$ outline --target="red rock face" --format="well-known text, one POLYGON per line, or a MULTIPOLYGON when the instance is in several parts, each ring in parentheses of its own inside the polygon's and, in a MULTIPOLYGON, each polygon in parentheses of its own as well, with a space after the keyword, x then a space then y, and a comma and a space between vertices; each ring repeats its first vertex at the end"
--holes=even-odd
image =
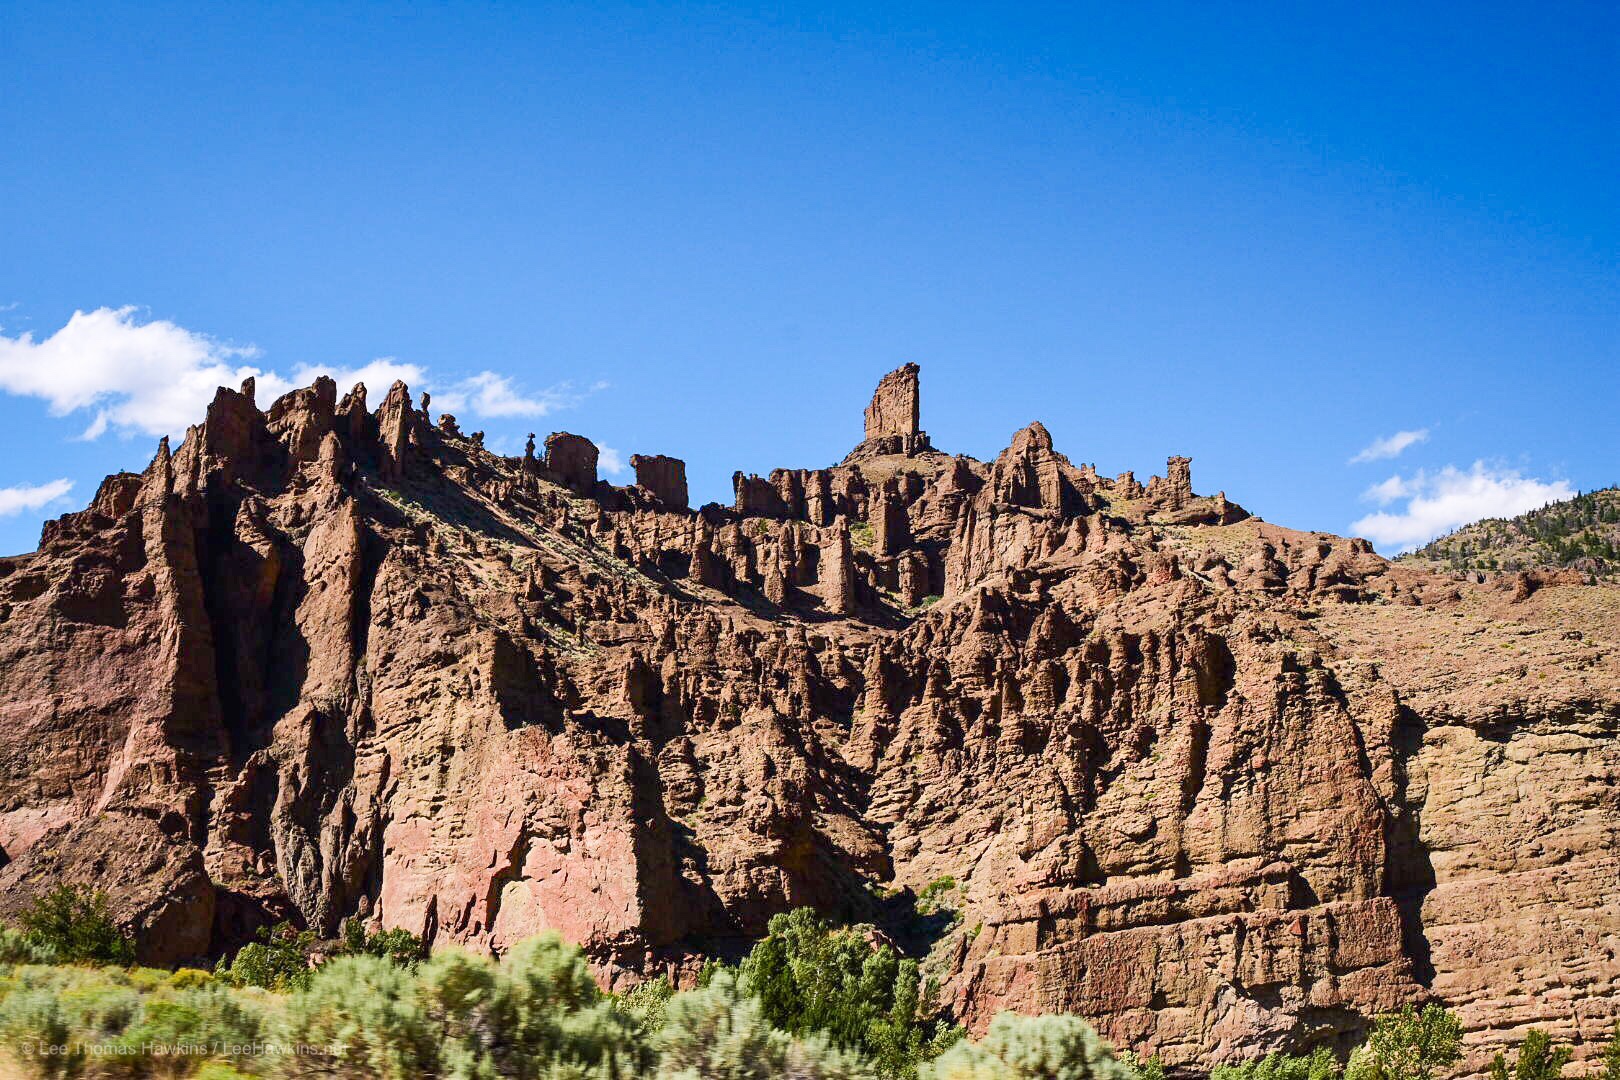
POLYGON ((737 505, 688 511, 676 459, 640 456, 634 488, 596 482, 594 445, 575 435, 549 438, 546 459, 496 457, 392 388, 375 414, 324 379, 259 410, 250 392, 224 391, 174 454, 165 443, 144 474, 109 477, 87 509, 46 525, 39 552, 0 562, 0 910, 68 877, 108 888, 150 962, 188 960, 238 944, 265 922, 291 916, 329 935, 349 915, 494 950, 548 927, 582 943, 608 980, 692 971, 703 953, 740 949, 773 913, 799 905, 880 923, 940 975, 950 1007, 977 1029, 1001 1008, 1086 1014, 1123 1046, 1203 1065, 1358 1035, 1370 1014, 1431 995, 1457 1006, 1469 1028, 1472 1067, 1531 1023, 1593 1046, 1616 1016, 1620 792, 1620 607, 1614 589, 1550 581, 1533 590, 1452 580, 1385 563, 1363 542, 1266 526, 1223 498, 1196 496, 1185 457, 1147 486, 1070 463, 1036 423, 991 464, 932 450, 907 412, 915 370, 879 387, 878 429, 842 466, 737 477, 737 505), (947 915, 914 912, 915 892, 948 875, 947 915))

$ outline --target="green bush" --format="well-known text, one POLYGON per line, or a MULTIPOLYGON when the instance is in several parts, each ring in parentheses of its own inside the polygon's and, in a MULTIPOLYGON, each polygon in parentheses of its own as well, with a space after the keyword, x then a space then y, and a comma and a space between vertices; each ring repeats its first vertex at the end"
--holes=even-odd
POLYGON ((164 1048, 161 1054, 166 1060, 201 1065, 219 1049, 250 1046, 260 1038, 263 1019, 257 1010, 248 1005, 245 997, 217 984, 209 987, 184 989, 167 996, 148 997, 134 1021, 117 1041, 122 1047, 119 1057, 135 1076, 149 1069, 155 1046, 164 1048))
POLYGON ((58 958, 55 950, 32 940, 25 933, 0 924, 0 965, 37 964, 49 964, 57 962, 58 958))
POLYGON ((1214 1067, 1210 1080, 1336 1080, 1342 1071, 1333 1052, 1328 1047, 1318 1047, 1308 1055, 1300 1056, 1272 1053, 1260 1059, 1236 1065, 1222 1065, 1214 1067))
POLYGON ((1620 1023, 1617 1022, 1615 1030, 1610 1040, 1605 1046, 1602 1056, 1602 1071, 1600 1075, 1603 1080, 1620 1080, 1620 1023))
POLYGON ((421 960, 426 954, 425 944, 419 936, 401 928, 368 932, 361 920, 352 918, 344 921, 341 931, 341 947, 337 955, 369 955, 392 960, 397 963, 410 964, 421 960))
POLYGON ((940 910, 949 894, 957 890, 956 878, 946 875, 933 880, 918 893, 915 905, 916 913, 923 915, 930 915, 940 910))
POLYGON ((315 971, 307 988, 290 996, 279 1029, 280 1042, 319 1048, 315 1053, 285 1056, 279 1065, 288 1075, 341 1075, 381 1080, 428 1075, 454 1078, 513 1077, 552 1080, 625 1080, 645 1074, 653 1062, 633 1020, 619 1013, 597 988, 580 951, 551 933, 516 945, 499 964, 455 949, 443 950, 413 969, 376 955, 343 956, 315 971))
POLYGON ((733 972, 717 971, 706 987, 677 995, 668 1002, 664 1024, 653 1042, 660 1056, 655 1080, 774 1080, 789 1076, 800 1080, 872 1080, 877 1074, 859 1055, 833 1048, 822 1035, 799 1041, 771 1025, 758 999, 742 991, 733 972))
POLYGON ((131 1024, 141 1009, 142 1001, 140 992, 127 984, 104 978, 88 978, 73 985, 65 986, 57 991, 57 999, 74 1035, 87 1041, 99 1042, 118 1037, 131 1024))
POLYGON ((795 1037, 824 1033, 835 1046, 868 1055, 883 1077, 911 1077, 920 1063, 931 1059, 962 1036, 960 1029, 935 1017, 937 1008, 932 987, 923 987, 916 961, 901 958, 887 944, 873 948, 859 928, 832 929, 808 908, 771 918, 766 938, 757 944, 739 968, 739 989, 758 999, 765 1021, 795 1037))
POLYGON ((166 980, 167 985, 176 989, 184 989, 218 985, 219 981, 209 972, 201 969, 182 967, 169 974, 166 980))
POLYGON ((27 966, 13 968, 0 984, 0 1045, 8 1046, 22 1069, 41 1076, 112 1076, 185 1075, 205 1063, 212 1046, 252 1044, 261 1030, 260 1006, 250 993, 231 991, 222 986, 178 988, 149 969, 27 966), (152 1054, 153 1046, 165 1047, 167 1052, 152 1054))
POLYGON ((1410 1003, 1397 1012, 1377 1017, 1367 1042, 1353 1053, 1345 1071, 1346 1080, 1433 1080, 1437 1072, 1461 1059, 1461 1025, 1456 1016, 1438 1004, 1430 1003, 1420 1013, 1410 1003))
POLYGON ((1130 1069, 1136 1080, 1166 1080, 1166 1071, 1162 1060, 1156 1055, 1143 1059, 1138 1054, 1128 1051, 1122 1051, 1117 1054, 1120 1061, 1130 1069))
POLYGON ((595 984, 581 951, 551 932, 520 942, 501 959, 496 978, 496 1006, 502 1039, 524 1060, 607 1070, 605 1075, 631 1077, 653 1064, 632 1020, 617 1012, 595 984))
POLYGON ((313 974, 306 988, 292 994, 277 1024, 280 1042, 301 1049, 282 1058, 283 1069, 290 1075, 335 1075, 382 1080, 410 1080, 434 1071, 437 1048, 436 1033, 420 1003, 412 975, 398 966, 375 956, 340 957, 313 974))
POLYGON ((237 987, 249 986, 278 991, 303 989, 309 986, 314 972, 309 955, 317 943, 316 934, 307 930, 299 930, 290 923, 282 922, 270 927, 261 927, 257 935, 259 939, 240 948, 228 966, 222 957, 214 974, 220 980, 237 987))
POLYGON ((1573 1049, 1567 1046, 1554 1046, 1549 1035, 1538 1029, 1530 1029, 1518 1050, 1516 1063, 1510 1073, 1504 1054, 1498 1052, 1490 1065, 1491 1080, 1559 1080, 1563 1067, 1573 1057, 1573 1049))
POLYGON ((0 1000, 0 1044, 8 1048, 21 1066, 33 1069, 45 1077, 70 1075, 84 1058, 82 1050, 73 1046, 68 1021, 54 992, 48 987, 28 986, 13 989, 0 1000))
POLYGON ((1030 1017, 1003 1012, 994 1018, 983 1040, 978 1043, 958 1043, 920 1071, 923 1080, 1135 1080, 1134 1070, 1119 1060, 1091 1026, 1077 1017, 1062 1015, 1030 1017))
POLYGON ((63 963, 102 963, 128 965, 135 961, 135 944, 133 938, 123 932, 112 917, 105 893, 73 885, 61 885, 37 899, 17 917, 28 945, 63 963))
POLYGON ((614 1000, 614 1007, 632 1021, 643 1035, 653 1035, 663 1026, 668 1004, 674 995, 674 988, 667 975, 661 975, 644 981, 614 1000))

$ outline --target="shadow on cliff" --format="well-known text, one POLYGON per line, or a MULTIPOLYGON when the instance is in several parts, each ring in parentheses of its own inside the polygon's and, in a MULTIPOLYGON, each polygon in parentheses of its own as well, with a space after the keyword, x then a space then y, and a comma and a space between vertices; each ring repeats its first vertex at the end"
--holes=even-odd
POLYGON ((1430 946, 1422 920, 1422 905, 1437 883, 1431 853, 1421 837, 1421 804, 1415 804, 1409 799, 1410 766, 1422 749, 1428 723, 1410 707, 1402 706, 1391 735, 1396 799, 1386 819, 1386 851, 1385 888, 1396 903, 1401 921, 1403 950, 1411 962, 1415 979, 1426 988, 1432 986, 1435 975, 1430 946))

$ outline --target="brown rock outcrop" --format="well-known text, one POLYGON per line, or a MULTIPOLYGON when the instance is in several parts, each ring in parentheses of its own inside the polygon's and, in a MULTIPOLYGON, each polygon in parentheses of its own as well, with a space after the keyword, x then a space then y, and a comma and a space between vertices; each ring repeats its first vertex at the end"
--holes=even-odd
POLYGON ((649 456, 631 455, 630 464, 636 475, 636 484, 671 509, 684 510, 688 508, 689 500, 684 460, 660 455, 649 456))
POLYGON ((46 524, 38 552, 0 560, 0 910, 66 877, 105 886, 154 963, 214 956, 282 917, 331 933, 350 914, 491 950, 548 927, 582 943, 605 979, 692 972, 700 956, 759 934, 771 914, 800 904, 880 924, 940 976, 950 1008, 977 1029, 999 1008, 1086 1014, 1119 1044, 1187 1066, 1353 1039, 1376 1011, 1433 995, 1464 1017, 1472 1072, 1530 1024, 1591 1053, 1619 1012, 1620 590, 1547 576, 1519 591, 1386 563, 1365 542, 1265 525, 1220 496, 1197 496, 1185 457, 1149 488, 1074 465, 1032 424, 991 464, 927 449, 914 414, 916 375, 903 369, 875 403, 867 442, 838 467, 737 477, 737 505, 687 512, 672 459, 637 458, 638 492, 597 483, 595 446, 577 435, 552 435, 544 460, 501 457, 424 416, 398 384, 374 412, 324 379, 260 409, 251 391, 224 390, 176 450, 164 441, 145 472, 108 477, 86 509, 46 524), (909 897, 947 875, 954 919, 917 917, 909 897))
POLYGON ((880 381, 865 412, 865 439, 852 454, 850 458, 888 455, 912 455, 931 449, 927 434, 920 429, 920 369, 916 363, 908 363, 884 376, 880 381))
POLYGON ((588 493, 597 484, 598 448, 589 439, 566 432, 549 434, 545 441, 545 467, 561 485, 579 493, 588 493))

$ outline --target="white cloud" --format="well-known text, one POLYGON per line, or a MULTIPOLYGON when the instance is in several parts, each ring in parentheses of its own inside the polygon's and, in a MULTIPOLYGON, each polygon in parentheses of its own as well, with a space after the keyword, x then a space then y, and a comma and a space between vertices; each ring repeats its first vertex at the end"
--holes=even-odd
POLYGON ((1516 516, 1546 504, 1575 497, 1576 491, 1565 480, 1548 481, 1524 477, 1515 470, 1494 468, 1479 460, 1467 471, 1449 465, 1433 474, 1420 470, 1408 478, 1395 476, 1367 490, 1363 497, 1382 506, 1406 498, 1406 506, 1398 512, 1382 511, 1362 517, 1351 525, 1352 532, 1370 539, 1384 550, 1407 551, 1466 524, 1485 518, 1516 516))
POLYGON ((266 406, 276 398, 290 390, 310 385, 317 376, 325 375, 332 378, 337 385, 340 396, 350 390, 357 383, 364 383, 368 389, 368 405, 375 410, 393 383, 401 380, 410 385, 414 394, 428 385, 427 371, 418 365, 403 363, 392 357, 383 357, 358 367, 301 364, 295 368, 291 379, 285 379, 273 372, 259 376, 256 397, 261 406, 266 406))
POLYGON ((93 408, 97 411, 83 437, 96 438, 110 427, 150 434, 175 433, 196 420, 217 385, 234 385, 257 370, 239 362, 253 356, 255 351, 228 345, 162 320, 137 324, 132 307, 76 312, 60 330, 38 342, 29 331, 14 338, 0 334, 0 391, 45 400, 52 415, 61 416, 93 408))
POLYGON ((599 446, 598 466, 601 470, 613 475, 618 475, 624 473, 627 467, 625 461, 619 451, 611 447, 599 446))
POLYGON ((585 393, 576 392, 570 382, 561 383, 527 397, 515 387, 510 378, 487 370, 453 384, 441 397, 447 412, 465 411, 485 418, 541 417, 561 409, 577 406, 588 394, 600 387, 595 386, 585 393))
POLYGON ((1400 431, 1390 436, 1376 439, 1349 460, 1349 464, 1358 464, 1397 457, 1407 449, 1414 445, 1426 441, 1429 435, 1429 428, 1400 431))
POLYGON ((357 367, 302 364, 288 376, 247 363, 260 355, 256 348, 231 345, 164 320, 139 321, 134 307, 102 308, 88 312, 76 311, 63 327, 40 341, 29 331, 10 338, 0 329, 0 392, 43 399, 52 415, 91 414, 81 438, 93 440, 112 430, 120 434, 179 435, 189 425, 200 421, 218 386, 237 386, 250 375, 256 378, 260 406, 324 373, 335 379, 342 394, 359 381, 368 385, 373 408, 395 380, 404 379, 416 393, 427 389, 442 410, 493 419, 540 416, 576 405, 597 386, 581 394, 566 382, 534 394, 526 394, 509 378, 490 371, 440 385, 425 368, 386 356, 357 367))
POLYGON ((58 479, 37 485, 22 485, 0 488, 0 517, 10 516, 26 511, 37 511, 67 495, 73 486, 72 480, 58 479))
POLYGON ((1408 481, 1398 475, 1393 475, 1385 480, 1368 488, 1363 494, 1363 498, 1380 506, 1385 506, 1398 499, 1412 495, 1414 491, 1408 481))

